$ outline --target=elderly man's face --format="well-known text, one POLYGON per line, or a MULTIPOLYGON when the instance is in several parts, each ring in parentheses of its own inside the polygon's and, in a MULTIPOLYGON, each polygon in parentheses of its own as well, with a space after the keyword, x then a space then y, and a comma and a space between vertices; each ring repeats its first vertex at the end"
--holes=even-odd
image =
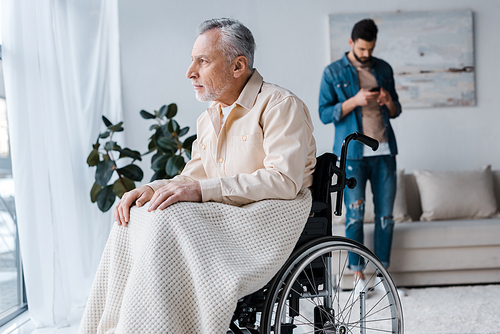
POLYGON ((214 101, 221 102, 224 98, 224 94, 230 89, 232 76, 231 65, 217 47, 219 40, 219 30, 213 29, 198 36, 193 47, 192 54, 192 62, 186 74, 187 78, 191 79, 193 85, 196 93, 196 98, 200 101, 214 101))

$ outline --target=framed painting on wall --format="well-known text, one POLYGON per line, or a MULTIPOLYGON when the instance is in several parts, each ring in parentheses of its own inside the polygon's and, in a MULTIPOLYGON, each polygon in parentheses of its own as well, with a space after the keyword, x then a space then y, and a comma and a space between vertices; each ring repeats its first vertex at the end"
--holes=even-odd
POLYGON ((386 61, 393 67, 396 84, 396 88, 400 101, 404 108, 419 108, 453 106, 472 106, 476 104, 473 35, 473 14, 471 10, 451 10, 447 11, 343 14, 331 14, 329 18, 330 40, 330 53, 332 62, 342 57, 345 52, 350 51, 348 42, 351 35, 352 28, 356 22, 365 18, 373 18, 379 29, 375 50, 373 55, 386 61))

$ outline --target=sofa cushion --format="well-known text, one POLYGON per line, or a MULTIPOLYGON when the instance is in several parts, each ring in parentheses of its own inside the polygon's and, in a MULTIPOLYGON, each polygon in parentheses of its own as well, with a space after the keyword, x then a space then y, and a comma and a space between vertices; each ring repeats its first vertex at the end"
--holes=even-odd
POLYGON ((493 181, 495 193, 495 195, 497 202, 497 207, 500 212, 500 170, 494 170, 496 171, 492 171, 493 181))
MULTIPOLYGON (((412 220, 407 211, 406 188, 406 184, 404 176, 404 170, 398 170, 397 179, 397 189, 393 212, 394 220, 397 223, 404 222, 408 222, 412 220)), ((374 213, 373 194, 372 194, 370 182, 367 182, 365 194, 365 214, 364 223, 374 223, 374 213)), ((333 224, 337 225, 341 225, 345 224, 345 203, 342 204, 342 216, 338 216, 332 215, 333 219, 333 224)), ((336 193, 332 193, 332 210, 335 211, 336 193)))
POLYGON ((440 220, 469 219, 488 218, 498 216, 497 205, 495 197, 493 185, 493 179, 490 165, 479 170, 467 171, 441 171, 415 170, 414 173, 419 190, 422 208, 422 213, 420 220, 425 221, 440 220))

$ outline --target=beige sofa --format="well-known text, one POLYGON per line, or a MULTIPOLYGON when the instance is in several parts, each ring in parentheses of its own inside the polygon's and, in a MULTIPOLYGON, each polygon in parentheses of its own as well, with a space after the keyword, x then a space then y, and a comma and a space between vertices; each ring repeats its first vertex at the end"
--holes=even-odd
MULTIPOLYGON (((450 178, 442 171, 425 180, 419 171, 415 171, 415 175, 400 173, 395 213, 396 222, 394 232, 390 272, 396 284, 402 287, 490 283, 500 283, 500 218, 497 212, 485 215, 494 218, 476 218, 486 214, 474 212, 477 199, 485 202, 483 190, 473 188, 478 186, 486 189, 486 193, 493 191, 494 199, 488 198, 490 211, 493 204, 498 212, 500 206, 500 171, 483 171, 477 171, 491 176, 479 180, 473 179, 467 182, 468 176, 459 173, 450 178), (458 215, 458 218, 447 219, 432 211, 455 202, 460 207, 449 210, 444 216, 458 215), (445 183, 454 177, 458 181, 449 189, 442 189, 450 186, 445 183), (472 212, 473 218, 464 216, 464 212, 472 212), (433 213, 440 219, 432 219, 433 213), (431 221, 420 221, 421 217, 431 221), (442 199, 449 204, 440 203, 442 199), (429 206, 431 212, 429 217, 429 206)), ((365 223, 365 244, 373 250, 373 238, 374 224, 365 223)), ((335 235, 345 235, 343 222, 337 220, 337 224, 332 227, 335 235)), ((373 210, 369 205, 367 197, 367 210, 373 210)))

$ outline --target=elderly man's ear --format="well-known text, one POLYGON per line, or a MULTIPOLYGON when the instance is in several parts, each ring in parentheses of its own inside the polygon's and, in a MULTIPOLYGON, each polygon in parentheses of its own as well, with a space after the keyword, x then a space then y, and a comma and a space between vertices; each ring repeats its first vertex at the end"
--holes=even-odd
POLYGON ((248 66, 248 62, 246 57, 244 56, 239 56, 235 58, 233 68, 233 75, 235 78, 239 78, 243 74, 247 73, 248 66))

